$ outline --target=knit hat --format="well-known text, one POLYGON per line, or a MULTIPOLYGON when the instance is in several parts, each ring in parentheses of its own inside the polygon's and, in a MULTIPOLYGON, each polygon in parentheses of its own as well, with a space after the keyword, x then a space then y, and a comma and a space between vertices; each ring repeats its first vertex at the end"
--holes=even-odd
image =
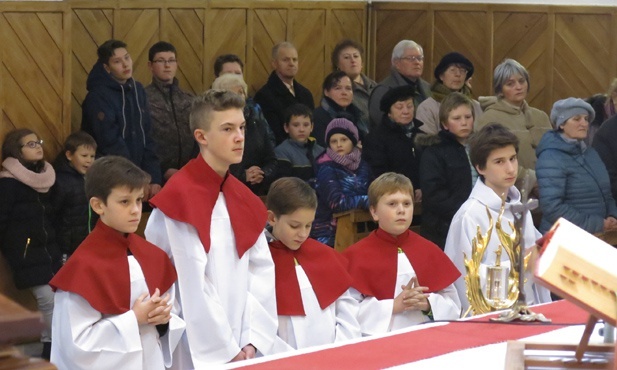
POLYGON ((556 129, 559 129, 567 120, 576 115, 583 114, 587 114, 590 123, 595 117, 595 112, 590 104, 579 98, 571 98, 560 100, 554 103, 551 111, 550 118, 556 129))
POLYGON ((457 52, 452 52, 443 56, 439 63, 436 67, 434 71, 434 76, 436 80, 441 81, 440 76, 442 74, 447 70, 450 65, 455 64, 464 66, 467 70, 467 74, 465 80, 471 78, 474 72, 474 67, 471 61, 461 54, 457 52))
POLYGON ((328 125, 326 129, 326 134, 325 138, 326 140, 326 144, 329 145, 329 142, 332 135, 337 134, 342 134, 346 136, 351 140, 354 147, 358 144, 359 138, 358 130, 352 122, 347 119, 343 118, 334 118, 328 125))
POLYGON ((385 93, 382 98, 380 102, 380 110, 385 113, 389 113, 391 106, 400 101, 404 101, 409 99, 413 99, 416 91, 415 88, 409 85, 397 86, 399 87, 392 88, 385 93))

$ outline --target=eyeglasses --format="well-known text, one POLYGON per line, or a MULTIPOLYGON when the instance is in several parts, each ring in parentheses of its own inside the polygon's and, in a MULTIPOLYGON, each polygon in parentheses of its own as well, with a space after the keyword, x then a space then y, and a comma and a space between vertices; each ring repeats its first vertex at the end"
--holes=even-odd
POLYGON ((158 59, 153 61, 153 63, 159 64, 162 65, 168 65, 166 64, 172 65, 178 62, 177 61, 176 59, 171 59, 167 60, 163 59, 158 59))
POLYGON ((30 141, 22 145, 21 147, 27 147, 33 149, 37 148, 38 146, 42 146, 43 144, 43 140, 41 139, 37 141, 30 141))
POLYGON ((457 74, 463 75, 467 75, 468 71, 466 68, 455 66, 450 66, 446 71, 457 74))
POLYGON ((422 55, 418 56, 407 56, 398 58, 398 59, 405 60, 409 62, 414 62, 412 61, 421 62, 424 60, 424 56, 422 55))

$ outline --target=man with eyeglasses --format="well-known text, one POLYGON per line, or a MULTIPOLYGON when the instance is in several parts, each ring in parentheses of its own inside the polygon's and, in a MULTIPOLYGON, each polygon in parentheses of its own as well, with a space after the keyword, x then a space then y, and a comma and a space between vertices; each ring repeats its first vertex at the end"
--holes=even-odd
POLYGON ((150 135, 151 123, 145 90, 141 84, 133 79, 133 63, 125 42, 111 39, 105 42, 97 49, 98 59, 88 76, 87 83, 88 93, 82 105, 82 118, 81 129, 92 135, 97 143, 97 156, 118 155, 129 159, 143 170, 150 174, 152 180, 150 185, 146 189, 145 200, 154 195, 161 189, 162 178, 159 160, 154 150, 155 144, 150 135))
POLYGON ((148 105, 152 122, 152 136, 156 144, 156 149, 160 162, 164 181, 166 181, 192 158, 197 155, 198 150, 189 127, 189 117, 193 95, 182 90, 179 86, 178 80, 175 76, 178 68, 177 53, 175 47, 170 43, 162 41, 156 43, 149 49, 148 58, 148 66, 152 74, 152 83, 145 88, 148 99, 148 105))
POLYGON ((383 113, 380 109, 380 102, 385 93, 392 88, 400 86, 412 86, 415 90, 413 98, 415 108, 423 101, 431 96, 430 84, 421 78, 423 72, 424 62, 423 50, 421 46, 412 40, 402 40, 393 49, 391 61, 392 64, 390 76, 387 77, 374 88, 369 99, 369 113, 372 126, 374 127, 380 124, 382 119, 383 113))

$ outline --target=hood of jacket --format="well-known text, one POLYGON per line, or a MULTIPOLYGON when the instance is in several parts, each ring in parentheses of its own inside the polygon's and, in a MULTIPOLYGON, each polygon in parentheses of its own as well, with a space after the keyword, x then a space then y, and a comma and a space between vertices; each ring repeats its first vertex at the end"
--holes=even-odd
POLYGON ((116 91, 120 91, 123 86, 130 89, 134 83, 132 77, 123 85, 121 84, 111 76, 111 74, 106 71, 102 63, 97 61, 91 70, 88 75, 87 82, 86 86, 88 91, 94 91, 99 90, 110 89, 116 91))

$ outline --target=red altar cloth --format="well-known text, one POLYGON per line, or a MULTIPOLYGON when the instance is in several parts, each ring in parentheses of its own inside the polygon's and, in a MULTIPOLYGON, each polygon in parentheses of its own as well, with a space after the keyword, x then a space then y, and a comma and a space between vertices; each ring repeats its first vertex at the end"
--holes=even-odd
POLYGON ((245 369, 314 369, 337 368, 360 369, 380 369, 404 364, 438 356, 460 350, 523 338, 548 332, 575 323, 585 324, 589 314, 566 300, 535 307, 532 310, 537 313, 542 313, 553 321, 553 325, 533 323, 506 324, 489 322, 489 318, 497 315, 491 315, 468 321, 453 322, 446 325, 432 327, 375 339, 273 360, 241 367, 245 369))

